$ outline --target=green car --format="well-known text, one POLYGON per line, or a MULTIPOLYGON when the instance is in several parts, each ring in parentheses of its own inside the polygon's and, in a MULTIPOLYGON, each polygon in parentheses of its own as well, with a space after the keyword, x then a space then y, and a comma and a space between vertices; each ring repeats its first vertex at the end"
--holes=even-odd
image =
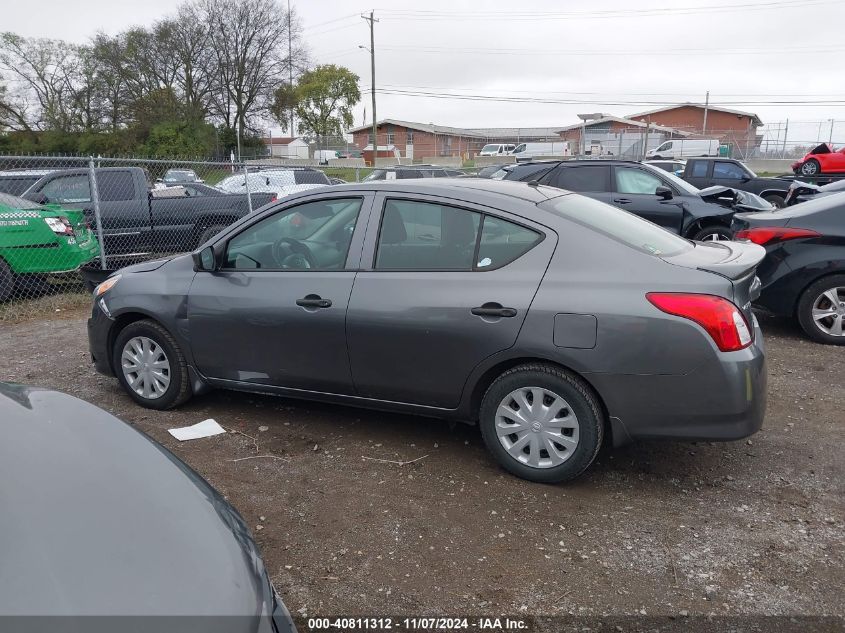
POLYGON ((63 208, 58 205, 40 205, 27 200, 6 194, 0 193, 0 301, 7 300, 14 290, 16 281, 23 275, 40 275, 73 271, 99 255, 100 248, 94 233, 86 224, 83 211, 63 208))

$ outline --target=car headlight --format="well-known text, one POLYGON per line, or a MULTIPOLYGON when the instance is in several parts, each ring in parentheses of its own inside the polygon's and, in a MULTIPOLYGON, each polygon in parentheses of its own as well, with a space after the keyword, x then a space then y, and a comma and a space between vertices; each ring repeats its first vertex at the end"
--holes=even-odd
POLYGON ((117 284, 123 275, 117 274, 111 276, 103 282, 98 285, 94 291, 94 296, 99 297, 101 296, 117 284))

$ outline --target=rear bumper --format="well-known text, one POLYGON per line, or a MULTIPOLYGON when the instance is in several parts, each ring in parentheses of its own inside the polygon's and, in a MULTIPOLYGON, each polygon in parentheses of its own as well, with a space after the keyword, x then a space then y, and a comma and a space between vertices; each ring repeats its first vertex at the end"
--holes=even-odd
POLYGON ((92 314, 87 323, 90 355, 95 368, 99 373, 110 376, 114 375, 109 358, 109 353, 108 344, 110 331, 114 321, 105 314, 99 307, 95 305, 92 310, 92 314))
POLYGON ((686 375, 590 375, 591 381, 604 399, 614 426, 614 444, 619 445, 636 438, 654 438, 700 440, 737 440, 751 435, 760 429, 764 420, 767 394, 767 380, 764 345, 759 325, 755 324, 755 342, 748 348, 737 352, 723 353, 714 351, 713 357, 686 375))

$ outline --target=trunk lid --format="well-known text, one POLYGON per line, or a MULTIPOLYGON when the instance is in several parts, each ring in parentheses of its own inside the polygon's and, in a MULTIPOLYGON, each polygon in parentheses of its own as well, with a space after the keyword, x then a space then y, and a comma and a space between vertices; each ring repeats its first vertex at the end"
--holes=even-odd
POLYGON ((667 263, 713 273, 729 279, 733 287, 733 300, 743 313, 749 324, 753 324, 753 316, 751 312, 751 302, 759 298, 761 283, 756 274, 756 269, 765 256, 766 250, 761 246, 748 242, 726 242, 697 242, 694 249, 675 255, 663 258, 667 263))

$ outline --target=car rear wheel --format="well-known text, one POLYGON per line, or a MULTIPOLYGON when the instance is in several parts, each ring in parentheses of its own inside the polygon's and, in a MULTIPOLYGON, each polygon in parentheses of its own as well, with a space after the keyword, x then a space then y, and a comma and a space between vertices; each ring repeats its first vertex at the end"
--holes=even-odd
POLYGON ((807 176, 817 175, 820 171, 820 163, 814 159, 810 159, 801 165, 800 170, 800 174, 807 176))
POLYGON ((163 410, 175 407, 185 402, 191 395, 186 361, 178 345, 168 331, 157 322, 150 320, 142 320, 130 324, 120 331, 115 341, 113 352, 113 365, 119 381, 130 396, 139 404, 148 408, 163 410))
POLYGON ((840 274, 822 278, 808 287, 802 294, 798 302, 797 313, 798 320, 802 328, 809 337, 821 343, 840 345, 845 345, 845 275, 840 274))
POLYGON ((728 227, 715 225, 705 227, 696 232, 691 239, 695 241, 729 241, 733 239, 733 232, 728 227))
POLYGON ((507 371, 494 381, 485 394, 479 413, 479 422, 484 442, 499 464, 511 473, 530 481, 552 483, 570 480, 578 476, 592 464, 602 444, 604 421, 600 405, 588 386, 578 377, 562 369, 549 365, 531 364, 519 366, 507 371))
POLYGON ((15 286, 15 276, 13 272, 6 262, 0 257, 0 302, 6 301, 13 293, 15 286))

